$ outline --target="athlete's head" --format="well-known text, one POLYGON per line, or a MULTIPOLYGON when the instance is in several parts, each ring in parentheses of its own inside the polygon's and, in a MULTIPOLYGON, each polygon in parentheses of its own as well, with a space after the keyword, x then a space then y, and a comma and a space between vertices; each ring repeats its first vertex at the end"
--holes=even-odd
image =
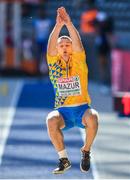
POLYGON ((58 54, 62 56, 63 57, 64 56, 68 56, 72 54, 72 39, 68 36, 62 36, 58 38, 57 43, 57 48, 58 54))

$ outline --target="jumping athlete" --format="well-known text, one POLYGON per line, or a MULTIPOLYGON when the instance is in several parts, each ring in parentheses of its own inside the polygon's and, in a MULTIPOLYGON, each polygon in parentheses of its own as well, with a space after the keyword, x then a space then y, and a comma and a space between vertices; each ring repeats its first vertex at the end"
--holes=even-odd
POLYGON ((59 156, 59 163, 57 168, 52 172, 55 174, 60 174, 64 172, 71 167, 71 163, 68 158, 67 152, 65 148, 64 140, 62 130, 68 129, 76 126, 85 129, 86 134, 86 138, 83 146, 81 149, 81 158, 80 167, 81 171, 85 172, 89 170, 90 166, 90 153, 91 147, 97 132, 98 126, 98 113, 93 109, 92 109, 90 104, 91 102, 88 92, 87 85, 88 87, 88 69, 86 63, 86 57, 84 49, 78 32, 74 26, 69 16, 64 7, 57 8, 57 15, 56 22, 55 26, 50 35, 48 42, 47 54, 47 58, 49 69, 49 73, 50 79, 53 85, 55 93, 55 109, 47 115, 47 123, 48 133, 52 143, 54 146, 59 156), (64 25, 65 25, 69 33, 69 36, 61 36, 59 37, 61 30, 64 25))

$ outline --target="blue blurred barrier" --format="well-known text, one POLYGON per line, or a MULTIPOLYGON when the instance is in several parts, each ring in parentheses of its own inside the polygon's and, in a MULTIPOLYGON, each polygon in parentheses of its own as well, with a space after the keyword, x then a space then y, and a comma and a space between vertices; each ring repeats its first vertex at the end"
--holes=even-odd
POLYGON ((31 82, 32 81, 25 83, 17 105, 17 107, 24 108, 28 107, 29 108, 53 108, 54 104, 54 95, 53 88, 50 82, 48 81, 37 81, 31 82))

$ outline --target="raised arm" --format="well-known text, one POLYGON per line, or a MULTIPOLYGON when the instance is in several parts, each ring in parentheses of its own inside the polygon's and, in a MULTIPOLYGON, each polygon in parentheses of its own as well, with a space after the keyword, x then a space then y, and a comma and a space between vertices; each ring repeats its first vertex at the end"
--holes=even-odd
POLYGON ((57 50, 56 45, 57 47, 57 41, 61 30, 64 25, 64 23, 61 18, 57 10, 57 14, 56 23, 49 37, 48 43, 47 50, 48 55, 53 56, 57 55, 57 50))
POLYGON ((73 24, 69 16, 64 7, 62 7, 58 9, 58 12, 61 18, 62 19, 63 19, 66 26, 69 32, 70 36, 72 40, 72 43, 73 51, 79 52, 83 51, 84 48, 83 47, 80 36, 77 30, 73 24))

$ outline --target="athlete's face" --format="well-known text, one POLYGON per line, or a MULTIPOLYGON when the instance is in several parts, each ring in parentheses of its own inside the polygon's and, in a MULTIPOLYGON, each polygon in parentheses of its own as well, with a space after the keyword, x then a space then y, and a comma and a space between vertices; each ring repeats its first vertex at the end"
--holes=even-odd
POLYGON ((58 54, 62 57, 66 56, 70 56, 72 53, 72 42, 68 39, 60 39, 57 44, 57 48, 58 54))

